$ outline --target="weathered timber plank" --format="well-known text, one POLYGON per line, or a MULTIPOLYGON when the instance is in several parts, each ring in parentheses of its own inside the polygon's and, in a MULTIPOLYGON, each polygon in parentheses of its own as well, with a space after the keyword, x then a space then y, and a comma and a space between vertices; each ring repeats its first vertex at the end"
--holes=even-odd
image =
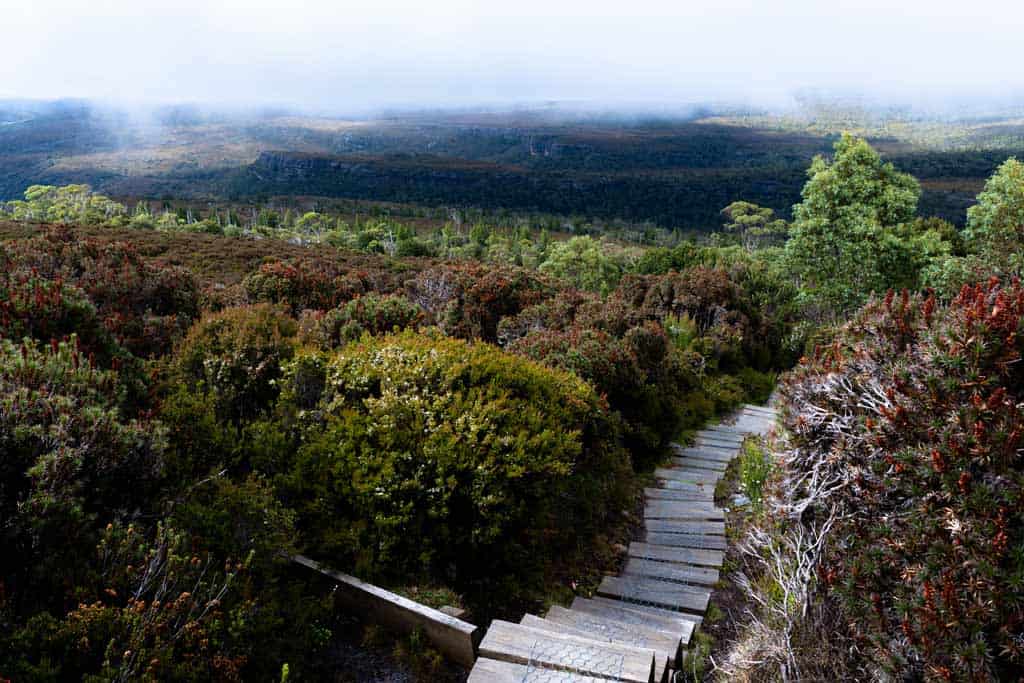
POLYGON ((613 643, 603 642, 528 627, 500 620, 493 620, 480 645, 480 656, 520 664, 534 664, 548 668, 636 683, 652 683, 654 679, 655 655, 653 650, 629 647, 613 643))
POLYGON ((696 439, 694 443, 687 447, 697 450, 703 450, 714 449, 713 454, 723 456, 728 460, 730 460, 739 455, 742 444, 737 444, 734 446, 725 446, 720 442, 715 442, 705 439, 696 439))
POLYGON ((706 566, 718 568, 724 559, 724 552, 712 549, 702 549, 685 547, 653 545, 647 543, 631 542, 628 551, 630 557, 676 563, 706 566))
POLYGON ((520 621, 520 625, 541 630, 598 641, 599 642, 612 642, 605 638, 598 637, 570 626, 565 626, 551 620, 531 614, 525 614, 520 621))
POLYGON ((685 565, 635 558, 629 558, 622 576, 640 576, 658 580, 696 585, 715 585, 719 579, 719 572, 716 568, 685 565))
POLYGON ((645 543, 653 545, 719 550, 723 551, 727 549, 727 541, 724 536, 718 536, 699 534, 660 533, 648 531, 645 535, 645 543))
POLYGON ((730 459, 740 450, 738 445, 713 444, 691 445, 685 445, 673 443, 670 448, 674 455, 684 455, 695 450, 705 450, 711 454, 730 459))
POLYGON ((673 479, 659 478, 658 484, 660 488, 682 491, 698 491, 709 492, 713 495, 715 487, 715 482, 690 482, 677 480, 673 479))
POLYGON ((724 427, 720 425, 716 425, 705 429, 697 433, 698 438, 704 436, 720 440, 726 440, 737 444, 742 442, 745 437, 745 435, 733 429, 724 427))
POLYGON ((682 612, 672 609, 666 609, 649 605, 644 605, 633 603, 626 603, 614 598, 608 598, 600 596, 594 596, 592 600, 603 604, 612 605, 619 605, 645 614, 649 614, 653 616, 659 616, 676 617, 693 621, 697 627, 702 623, 704 615, 686 612, 682 612))
POLYGON ((648 604, 659 607, 703 614, 706 610, 710 598, 711 588, 672 583, 639 577, 611 577, 605 576, 597 591, 598 595, 618 599, 628 603, 648 604))
POLYGON ((701 443, 698 445, 688 445, 674 444, 671 450, 675 451, 674 455, 681 455, 698 450, 702 450, 707 452, 712 455, 717 455, 729 459, 735 456, 739 452, 740 444, 724 444, 720 443, 701 443))
POLYGON ((705 490, 680 490, 660 488, 644 488, 645 498, 649 500, 702 501, 709 502, 713 501, 713 491, 709 489, 705 490))
POLYGON ((709 513, 722 513, 721 509, 717 507, 713 501, 701 500, 680 501, 676 500, 647 500, 645 506, 645 517, 658 518, 670 517, 675 513, 680 512, 684 514, 689 514, 687 510, 697 510, 709 513), (658 514, 662 510, 665 514, 658 514))
POLYGON ((667 681, 669 677, 668 668, 675 663, 678 652, 678 639, 674 648, 655 647, 654 645, 635 642, 637 638, 627 639, 623 638, 615 639, 608 637, 606 633, 594 632, 578 628, 575 624, 566 624, 552 618, 549 610, 549 615, 543 618, 528 613, 520 620, 520 625, 585 639, 653 650, 655 654, 655 679, 659 681, 667 681))
POLYGON ((708 428, 708 431, 718 435, 731 435, 734 437, 739 437, 744 438, 748 436, 748 432, 733 425, 721 424, 708 428))
POLYGON ((732 449, 726 450, 722 449, 718 449, 712 446, 698 446, 678 449, 674 454, 679 457, 688 457, 692 456, 707 460, 717 460, 723 462, 729 462, 738 455, 738 449, 732 449))
POLYGON ((681 651, 681 639, 678 635, 673 636, 648 626, 624 624, 623 622, 569 609, 556 605, 548 610, 545 620, 556 625, 572 629, 576 632, 582 632, 597 640, 606 640, 632 646, 653 649, 661 660, 678 664, 681 651))
POLYGON ((338 588, 336 595, 339 601, 352 611, 398 632, 405 633, 420 629, 437 650, 452 660, 465 666, 472 666, 476 658, 475 647, 481 635, 478 627, 343 573, 332 570, 305 556, 297 555, 292 557, 292 561, 322 574, 334 580, 338 588))
POLYGON ((683 458, 677 457, 673 457, 669 459, 672 465, 686 469, 695 469, 708 470, 719 474, 723 473, 727 469, 728 463, 715 461, 705 460, 693 457, 687 457, 683 458))
POLYGON ((740 446, 743 441, 734 440, 709 434, 698 434, 694 440, 696 445, 709 445, 724 450, 728 450, 734 452, 738 452, 740 446))
POLYGON ((776 409, 768 407, 755 405, 751 404, 743 404, 742 409, 746 411, 759 412, 774 417, 778 415, 778 411, 776 409))
POLYGON ((720 536, 725 534, 725 525, 723 521, 701 521, 679 520, 667 520, 653 519, 645 521, 645 527, 648 532, 657 532, 690 534, 697 533, 720 536))
MULTIPOLYGON (((474 666, 466 683, 522 683, 529 680, 533 670, 526 665, 518 664, 481 657, 474 666)), ((563 679, 568 683, 607 683, 607 679, 601 679, 575 674, 570 677, 567 673, 563 679)))
POLYGON ((700 617, 688 614, 667 612, 661 613, 646 611, 618 600, 599 597, 589 599, 581 597, 574 598, 570 611, 594 615, 604 619, 615 620, 626 625, 643 627, 657 630, 673 637, 678 637, 684 645, 688 644, 694 629, 701 621, 700 617))
POLYGON ((705 501, 695 501, 689 502, 662 500, 652 500, 647 502, 644 511, 645 519, 701 520, 713 521, 726 519, 724 511, 705 501))
POLYGON ((654 473, 657 478, 691 482, 692 483, 702 483, 714 485, 721 478, 720 473, 696 470, 689 468, 680 468, 675 467, 671 468, 657 468, 654 473))

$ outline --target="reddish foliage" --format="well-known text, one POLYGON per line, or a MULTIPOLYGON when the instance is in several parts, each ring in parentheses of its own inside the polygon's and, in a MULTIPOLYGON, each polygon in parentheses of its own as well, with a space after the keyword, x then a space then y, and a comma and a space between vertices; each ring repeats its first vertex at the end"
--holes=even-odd
POLYGON ((1024 625, 1023 555, 1018 550, 1024 543, 1024 465, 1021 460, 1024 390, 1024 290, 1016 280, 1004 286, 994 281, 965 288, 949 306, 941 309, 933 299, 891 295, 868 306, 827 351, 795 371, 786 388, 793 410, 790 422, 797 448, 807 449, 807 465, 826 457, 848 484, 829 500, 846 510, 829 563, 835 573, 834 586, 856 631, 885 654, 893 668, 958 680, 1017 679, 1024 671, 1024 650, 1019 635, 1024 625))

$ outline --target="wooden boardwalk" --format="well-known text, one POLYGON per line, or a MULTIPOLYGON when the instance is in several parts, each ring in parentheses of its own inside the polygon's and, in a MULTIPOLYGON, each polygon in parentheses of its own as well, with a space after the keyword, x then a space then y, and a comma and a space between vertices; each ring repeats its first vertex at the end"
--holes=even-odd
POLYGON ((713 505, 714 488, 747 435, 768 433, 778 417, 773 409, 748 405, 742 408, 731 423, 720 423, 698 432, 693 447, 674 445, 671 461, 654 472, 659 485, 645 489, 645 541, 630 543, 626 565, 620 576, 606 576, 592 599, 577 597, 569 609, 554 605, 544 617, 527 614, 518 624, 502 621, 493 622, 479 647, 479 656, 467 683, 523 683, 625 681, 640 683, 669 683, 695 628, 700 624, 722 564, 726 548, 724 511, 713 505))

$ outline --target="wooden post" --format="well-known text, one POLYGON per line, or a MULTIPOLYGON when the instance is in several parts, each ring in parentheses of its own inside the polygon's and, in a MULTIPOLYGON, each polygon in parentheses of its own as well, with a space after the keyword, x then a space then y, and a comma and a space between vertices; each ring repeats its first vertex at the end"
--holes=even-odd
POLYGON ((481 637, 480 629, 474 625, 343 573, 332 570, 305 556, 294 555, 292 561, 322 574, 337 582, 341 603, 368 619, 401 633, 408 633, 419 627, 435 647, 451 660, 467 667, 472 667, 476 657, 476 649, 481 637))

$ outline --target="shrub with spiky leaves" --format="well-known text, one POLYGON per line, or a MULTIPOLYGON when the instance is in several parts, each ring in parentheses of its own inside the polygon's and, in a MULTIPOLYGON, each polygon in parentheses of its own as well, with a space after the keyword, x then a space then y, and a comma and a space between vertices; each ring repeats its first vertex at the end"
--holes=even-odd
POLYGON ((948 307, 937 307, 935 300, 904 296, 871 303, 842 331, 832 345, 805 361, 789 380, 784 391, 789 404, 788 426, 794 434, 796 474, 810 504, 804 515, 837 514, 838 521, 820 575, 821 583, 840 600, 854 630, 894 672, 937 680, 1015 680, 1024 673, 1024 473, 1021 457, 1024 435, 1024 291, 1018 282, 992 282, 964 288, 948 307))

